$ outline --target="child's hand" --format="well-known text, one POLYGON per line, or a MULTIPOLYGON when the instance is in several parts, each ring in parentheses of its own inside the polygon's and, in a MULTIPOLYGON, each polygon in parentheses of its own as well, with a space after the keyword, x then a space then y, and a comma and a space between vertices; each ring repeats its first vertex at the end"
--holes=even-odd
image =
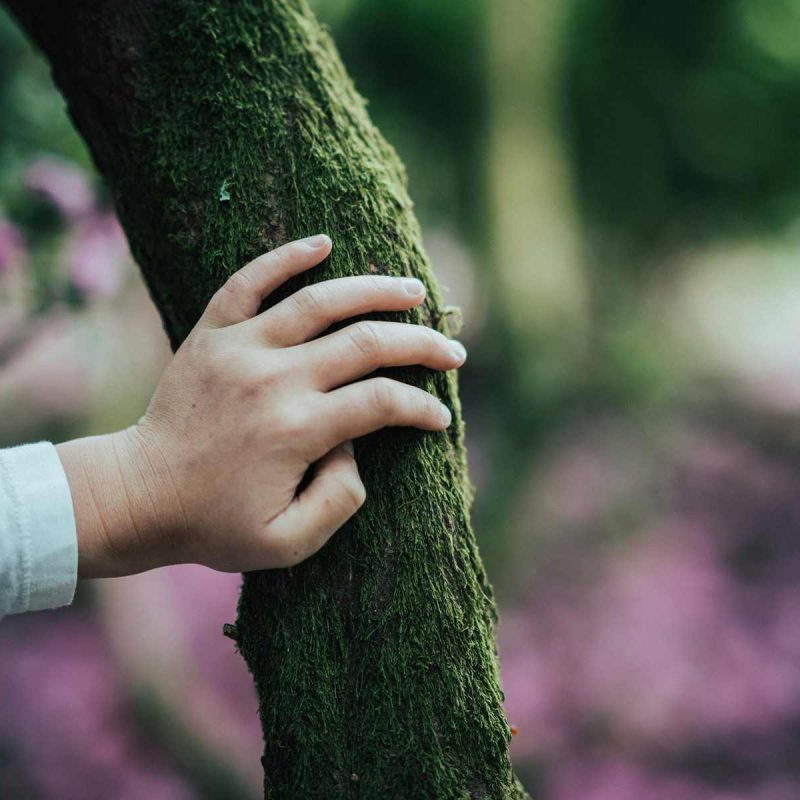
POLYGON ((460 366, 465 358, 464 348, 425 326, 387 322, 359 322, 317 339, 332 323, 373 311, 403 311, 421 303, 425 294, 420 281, 368 275, 327 281, 306 287, 259 315, 260 302, 285 280, 321 262, 331 250, 330 239, 320 236, 286 245, 247 264, 214 295, 202 317, 166 369, 147 412, 137 425, 120 433, 58 445, 73 495, 78 526, 80 571, 83 578, 130 573, 169 563, 195 562, 228 572, 291 566, 313 554, 363 504, 366 495, 347 441, 389 425, 408 425, 430 430, 445 429, 451 414, 436 398, 420 389, 388 378, 360 379, 380 367, 420 364, 442 371, 460 366), (315 464, 311 482, 296 496, 296 490, 309 465, 315 464))

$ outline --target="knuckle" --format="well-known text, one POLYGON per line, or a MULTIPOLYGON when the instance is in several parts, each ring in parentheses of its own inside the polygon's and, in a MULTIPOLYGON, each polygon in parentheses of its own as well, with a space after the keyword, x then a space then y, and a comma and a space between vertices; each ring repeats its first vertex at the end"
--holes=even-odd
POLYGON ((371 275, 363 276, 364 286, 365 290, 377 294, 382 293, 387 288, 385 280, 381 280, 381 276, 371 275))
POLYGON ((346 512, 353 513, 363 505, 366 499, 366 490, 364 485, 357 473, 355 471, 339 476, 337 480, 337 493, 343 507, 346 512))
POLYGON ((418 411, 422 419, 434 419, 438 420, 441 415, 441 403, 431 394, 419 389, 419 396, 416 401, 418 411))
POLYGON ((431 351, 440 350, 446 343, 445 337, 437 331, 431 328, 425 326, 421 326, 424 332, 425 341, 427 348, 431 351))
POLYGON ((246 397, 256 397, 261 396, 265 388, 273 385, 281 380, 284 375, 282 365, 278 359, 271 358, 264 360, 255 356, 251 353, 244 352, 229 343, 225 348, 218 350, 220 365, 220 375, 240 389, 246 397))
POLYGON ((275 268, 276 257, 275 255, 276 251, 269 251, 260 254, 249 264, 252 269, 260 274, 273 272, 275 268))
POLYGON ((323 316, 325 305, 324 298, 325 290, 320 287, 306 287, 296 292, 293 297, 293 301, 298 312, 304 316, 316 317, 323 316))
POLYGON ((232 274, 222 285, 213 296, 209 304, 211 309, 225 315, 234 312, 238 314, 248 314, 248 298, 253 294, 255 287, 253 280, 245 271, 241 270, 232 274))
POLYGON ((259 373, 255 371, 242 368, 239 375, 235 376, 239 386, 239 395, 242 402, 249 403, 257 402, 261 399, 263 392, 263 385, 261 377, 259 373))
POLYGON ((390 379, 386 378, 375 378, 371 383, 371 400, 374 408, 383 414, 389 414, 394 411, 396 404, 396 394, 390 379))
POLYGON ((351 325, 348 329, 349 336, 353 344, 364 357, 373 358, 378 354, 381 348, 381 338, 377 328, 373 322, 364 321, 351 325))
POLYGON ((224 292, 237 296, 250 291, 253 287, 253 281, 248 272, 242 269, 234 273, 227 279, 222 288, 224 292))
POLYGON ((289 242, 264 255, 264 257, 268 264, 271 270, 280 274, 288 275, 292 271, 292 267, 301 259, 301 246, 296 242, 289 242))
POLYGON ((284 435, 290 439, 294 440, 308 433, 310 425, 310 420, 306 411, 296 407, 285 409, 281 415, 280 427, 284 435))
POLYGON ((281 382, 284 378, 286 374, 285 368, 282 362, 277 359, 267 359, 264 363, 259 365, 259 382, 263 385, 271 387, 281 382))
POLYGON ((217 289, 210 299, 207 305, 207 310, 213 314, 222 313, 226 303, 228 303, 231 292, 228 286, 228 280, 222 286, 217 289))

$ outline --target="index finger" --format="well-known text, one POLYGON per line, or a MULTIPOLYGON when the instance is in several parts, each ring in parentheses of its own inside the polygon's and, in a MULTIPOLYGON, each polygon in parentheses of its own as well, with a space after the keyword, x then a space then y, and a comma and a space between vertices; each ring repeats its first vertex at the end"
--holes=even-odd
POLYGON ((318 264, 326 258, 332 247, 331 239, 323 234, 288 243, 258 257, 233 274, 212 297, 201 319, 201 323, 208 327, 223 327, 241 322, 256 315, 264 299, 288 279, 318 264))

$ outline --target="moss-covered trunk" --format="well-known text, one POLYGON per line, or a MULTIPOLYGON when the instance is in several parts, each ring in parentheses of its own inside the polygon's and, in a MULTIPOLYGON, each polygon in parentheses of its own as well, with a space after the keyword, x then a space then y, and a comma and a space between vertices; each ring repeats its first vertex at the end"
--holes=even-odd
MULTIPOLYGON (((405 318, 428 325, 444 325, 439 295, 423 250, 399 160, 370 122, 328 36, 302 0, 10 0, 6 2, 51 61, 56 82, 111 191, 123 225, 174 346, 181 342, 223 279, 251 257, 290 239, 324 230, 335 240, 332 257, 313 279, 373 272, 422 277, 429 289, 428 301, 405 318)), ((427 434, 405 428, 385 431, 358 442, 355 451, 368 492, 368 503, 319 555, 291 571, 270 571, 245 575, 237 622, 239 645, 256 681, 265 741, 265 795, 270 798, 436 798, 523 798, 508 758, 509 730, 501 708, 493 636, 493 603, 468 520, 469 495, 455 377, 409 368, 398 375, 436 392, 455 412, 455 423, 448 433, 427 434)))

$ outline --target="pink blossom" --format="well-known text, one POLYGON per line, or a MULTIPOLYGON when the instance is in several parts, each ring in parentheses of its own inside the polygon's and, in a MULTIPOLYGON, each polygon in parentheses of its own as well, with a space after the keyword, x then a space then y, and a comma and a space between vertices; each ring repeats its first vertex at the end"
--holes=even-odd
POLYGON ((533 610, 514 612, 511 626, 500 625, 503 676, 509 718, 520 727, 515 753, 550 753, 555 743, 567 748, 570 738, 578 735, 583 720, 602 718, 611 738, 637 750, 657 742, 659 748, 682 748, 687 741, 739 733, 763 733, 800 715, 800 660, 796 650, 798 637, 789 627, 797 598, 787 598, 785 607, 774 608, 774 623, 762 626, 749 625, 740 615, 747 598, 733 576, 718 561, 712 538, 706 530, 678 520, 634 542, 627 551, 596 564, 596 582, 565 593, 551 586, 538 596, 533 610))
POLYGON ((24 181, 27 188, 43 195, 69 220, 76 220, 92 211, 95 204, 95 197, 84 172, 79 168, 63 160, 52 157, 42 157, 29 166, 26 172, 24 181))
MULTIPOLYGON (((500 637, 503 644, 502 684, 506 697, 510 724, 515 726, 517 733, 512 743, 514 757, 527 757, 561 751, 569 741, 572 722, 568 700, 571 676, 569 670, 562 667, 571 660, 570 648, 571 638, 563 628, 559 637, 547 637, 537 624, 545 621, 530 618, 528 614, 518 611, 505 614, 500 623, 500 637)), ((548 615, 548 623, 553 619, 548 615)))
POLYGON ((144 687, 173 713, 183 729, 193 731, 194 738, 226 764, 227 769, 255 788, 264 780, 259 759, 263 747, 257 710, 258 702, 244 659, 236 652, 234 642, 223 636, 223 624, 235 621, 240 575, 219 573, 197 565, 179 565, 115 581, 103 590, 117 657, 133 680, 144 687), (116 637, 118 630, 147 632, 147 642, 139 643, 136 637, 116 637))
POLYGON ((232 623, 236 619, 237 602, 242 581, 240 573, 221 573, 196 565, 177 565, 162 570, 169 596, 181 621, 181 628, 188 646, 197 654, 203 654, 203 658, 194 661, 198 674, 218 691, 224 694, 225 704, 232 712, 241 714, 243 726, 255 735, 256 743, 260 746, 259 728, 253 711, 256 701, 252 682, 243 659, 235 650, 233 642, 222 635, 224 623, 232 623))
POLYGON ((792 777, 764 780, 752 786, 729 789, 720 788, 700 779, 657 769, 649 769, 628 760, 621 759, 588 757, 559 765, 548 782, 548 790, 544 795, 550 800, 795 800, 800 794, 800 782, 792 777))
POLYGON ((586 760, 560 766, 551 778, 547 797, 553 800, 645 800, 710 800, 710 795, 695 783, 681 776, 658 776, 650 774, 636 765, 623 760, 586 760))
POLYGON ((12 409, 5 409, 7 418, 3 422, 19 430, 37 418, 69 418, 85 406, 89 390, 89 362, 80 345, 73 319, 61 310, 54 308, 47 317, 33 327, 31 333, 4 364, 0 374, 0 398, 18 398, 12 409))
POLYGON ((567 524, 586 524, 611 506, 622 492, 622 475, 610 458, 598 448, 585 446, 572 448, 562 452, 550 467, 545 488, 548 505, 561 522, 567 524))
POLYGON ((23 267, 27 261, 27 252, 23 238, 18 229, 8 220, 0 215, 0 275, 23 267))
POLYGON ((680 521, 639 542, 613 565, 604 584, 594 593, 592 628, 582 662, 584 704, 611 717, 620 734, 635 740, 641 736, 678 742, 686 736, 704 737, 737 731, 757 732, 767 730, 800 714, 800 663, 775 651, 764 631, 749 625, 739 616, 743 601, 738 584, 719 562, 708 532, 680 521))
POLYGON ((766 633, 776 651, 800 664, 800 587, 789 586, 776 593, 773 602, 773 612, 770 616, 766 633))
MULTIPOLYGON (((774 741, 787 736, 800 715, 800 610, 798 528, 800 524, 800 475, 786 464, 740 442, 695 434, 679 441, 660 519, 609 548, 583 546, 579 551, 569 536, 554 537, 540 556, 541 567, 530 599, 502 617, 499 631, 502 671, 508 717, 520 730, 512 745, 516 757, 555 759, 581 750, 583 733, 602 729, 604 741, 625 754, 671 753, 673 758, 696 744, 722 746, 736 759, 741 742, 774 741)), ((596 486, 596 471, 568 471, 574 493, 586 479, 590 490, 596 486)), ((599 506, 580 515, 582 523, 603 526, 608 510, 599 506)))
POLYGON ((128 255, 127 243, 121 228, 114 215, 110 213, 103 213, 86 218, 77 224, 69 240, 66 256, 66 269, 71 282, 78 290, 90 297, 111 297, 118 291, 122 282, 128 255))
MULTIPOLYGON (((161 753, 141 735, 125 703, 108 650, 95 623, 70 610, 5 621, 0 632, 0 649, 5 655, 0 661, 0 738, 13 744, 14 767, 41 800, 104 800, 113 796, 116 800, 196 800, 196 795, 184 779, 175 773, 161 753)), ((0 793, 5 797, 3 782, 6 771, 0 771, 0 793)))

